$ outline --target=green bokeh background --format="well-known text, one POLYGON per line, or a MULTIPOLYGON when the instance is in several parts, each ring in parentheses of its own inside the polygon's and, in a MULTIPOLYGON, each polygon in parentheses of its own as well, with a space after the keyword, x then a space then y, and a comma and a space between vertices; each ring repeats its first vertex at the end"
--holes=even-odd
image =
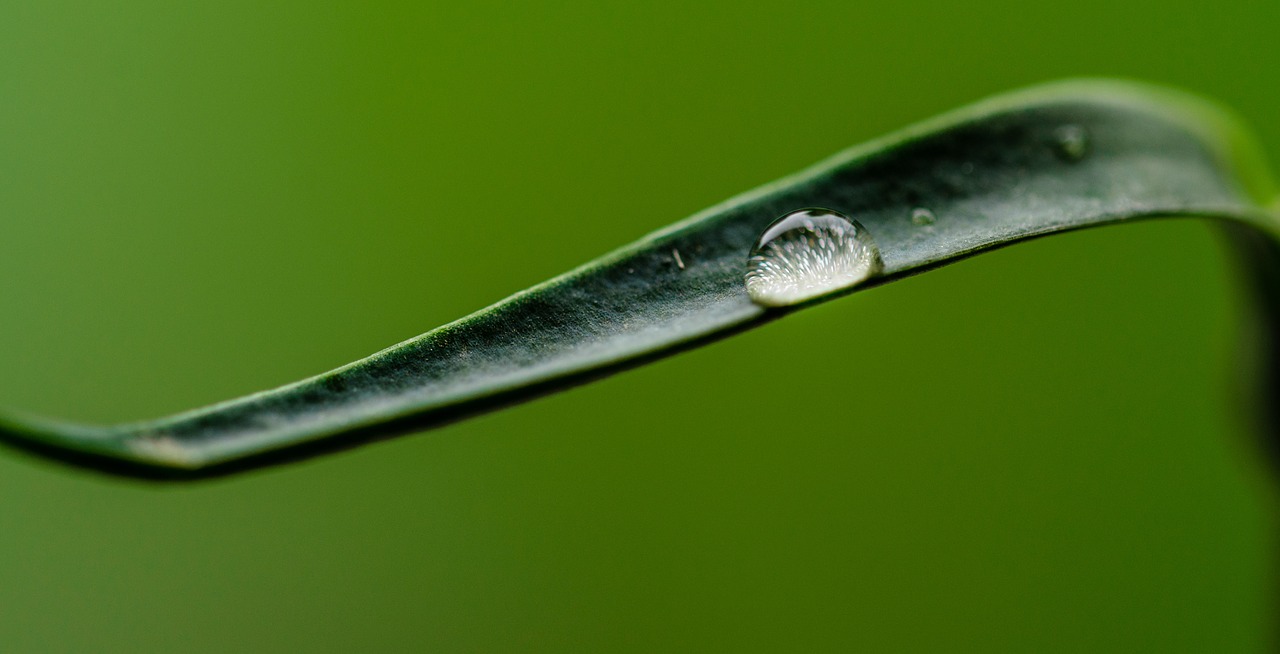
MULTIPOLYGON (((1028 243, 812 309, 759 330, 556 396, 432 432, 276 470, 191 486, 156 486, 95 476, 0 451, 0 650, 10 652, 485 651, 1259 651, 1273 633, 1276 506, 1244 416, 1236 356, 1247 302, 1212 226, 1180 220, 1114 227, 1028 243)), ((1121 3, 730 2, 656 5, 368 2, 48 2, 0 3, 0 399, 11 407, 96 423, 150 417, 277 385, 342 364, 467 313, 703 208, 856 143, 992 93, 1066 75, 1122 75, 1179 85, 1225 101, 1253 123, 1269 154, 1280 157, 1280 3, 1121 3)))

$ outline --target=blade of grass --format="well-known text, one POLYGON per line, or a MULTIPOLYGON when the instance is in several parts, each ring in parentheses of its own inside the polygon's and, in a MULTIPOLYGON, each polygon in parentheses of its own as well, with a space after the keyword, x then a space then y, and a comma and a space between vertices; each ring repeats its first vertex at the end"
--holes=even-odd
MULTIPOLYGON (((768 311, 750 302, 742 283, 747 255, 759 233, 776 217, 801 207, 827 207, 858 219, 875 239, 884 262, 883 274, 858 288, 888 283, 997 247, 1072 229, 1157 217, 1205 217, 1228 221, 1256 242, 1277 244, 1278 219, 1261 205, 1276 196, 1259 154, 1231 114, 1190 96, 1134 83, 1085 81, 1054 84, 991 99, 839 154, 813 167, 706 210, 585 265, 461 319, 339 369, 291 385, 166 418, 112 427, 89 427, 14 415, 0 416, 0 441, 33 453, 100 470, 149 478, 184 479, 221 475, 327 452, 383 437, 426 429, 577 384, 751 328, 813 303, 858 290, 848 290, 795 307, 768 311), (912 212, 923 207, 937 218, 927 226, 912 222, 912 212)), ((1265 248, 1242 247, 1242 256, 1273 257, 1265 248)))

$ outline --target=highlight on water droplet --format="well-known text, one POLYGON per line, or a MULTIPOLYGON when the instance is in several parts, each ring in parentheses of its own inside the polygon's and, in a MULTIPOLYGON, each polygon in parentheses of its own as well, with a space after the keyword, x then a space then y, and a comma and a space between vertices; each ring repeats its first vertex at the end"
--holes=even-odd
POLYGON ((930 210, 923 207, 913 209, 911 216, 911 220, 913 224, 921 226, 931 225, 936 222, 936 215, 930 210))
POLYGON ((758 239, 749 256, 745 281, 746 289, 752 301, 766 307, 790 306, 856 285, 881 272, 883 265, 878 248, 865 228, 856 221, 829 209, 809 208, 788 213, 769 225, 758 239))
POLYGON ((1089 136, 1085 129, 1078 125, 1071 124, 1059 127, 1054 133, 1055 143, 1055 152, 1063 159, 1070 162, 1078 161, 1084 158, 1089 149, 1089 136))

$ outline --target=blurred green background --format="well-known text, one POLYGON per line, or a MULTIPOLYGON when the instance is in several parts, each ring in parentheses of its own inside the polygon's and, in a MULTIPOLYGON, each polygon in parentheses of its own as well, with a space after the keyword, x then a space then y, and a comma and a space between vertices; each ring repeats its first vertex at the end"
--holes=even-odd
MULTIPOLYGON (((1183 220, 1107 228, 1024 244, 819 307, 745 335, 553 397, 432 432, 290 467, 192 486, 155 486, 90 475, 0 451, 0 648, 7 652, 448 651, 1260 651, 1272 639, 1277 541, 1273 482, 1253 450, 1235 360, 1247 302, 1213 227, 1183 220)), ((288 382, 350 361, 476 309, 712 204, 862 141, 995 92, 1054 78, 1082 75, 1128 76, 1179 85, 1224 101, 1253 123, 1269 154, 1280 157, 1279 3, 1051 3, 777 2, 601 6, 596 3, 226 2, 49 2, 0 4, 0 401, 11 407, 95 423, 153 417, 288 382)))

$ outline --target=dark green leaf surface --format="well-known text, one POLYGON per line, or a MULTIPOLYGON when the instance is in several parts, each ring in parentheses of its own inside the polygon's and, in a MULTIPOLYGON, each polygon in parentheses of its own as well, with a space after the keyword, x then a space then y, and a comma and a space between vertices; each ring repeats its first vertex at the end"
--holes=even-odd
POLYGON ((430 427, 558 389, 762 324, 795 309, 766 311, 749 301, 742 281, 748 253, 760 232, 778 216, 803 207, 826 207, 856 218, 876 240, 884 262, 884 274, 862 287, 884 283, 999 246, 1061 231, 1141 218, 1186 216, 1219 218, 1273 243, 1277 220, 1261 206, 1274 195, 1261 160, 1231 116, 1211 105, 1170 91, 1119 82, 1067 82, 996 98, 841 154, 800 173, 713 207, 579 268, 466 317, 337 370, 284 387, 164 419, 114 427, 87 427, 13 416, 0 417, 0 439, 25 450, 108 471, 158 478, 189 478, 224 474, 430 427), (933 224, 916 225, 911 213, 923 207, 937 216, 933 224))

